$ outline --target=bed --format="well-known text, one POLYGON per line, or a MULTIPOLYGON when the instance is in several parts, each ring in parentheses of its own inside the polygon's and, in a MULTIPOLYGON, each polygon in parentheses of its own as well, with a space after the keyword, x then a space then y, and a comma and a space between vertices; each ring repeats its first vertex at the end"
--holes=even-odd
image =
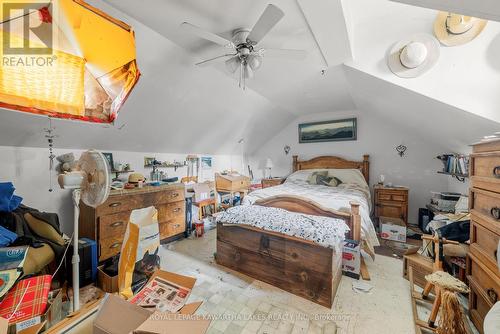
MULTIPOLYGON (((242 223, 229 223, 218 219, 217 228, 217 245, 216 260, 219 264, 270 284, 329 308, 332 304, 342 275, 341 266, 342 253, 340 244, 326 246, 293 234, 287 234, 242 223)), ((284 185, 255 191, 246 196, 244 205, 250 205, 258 210, 259 207, 282 209, 293 213, 331 218, 336 220, 337 224, 344 223, 348 228, 345 238, 359 241, 369 233, 363 231, 363 225, 371 224, 369 217, 369 200, 357 193, 354 198, 361 199, 361 203, 355 200, 348 201, 347 207, 342 200, 342 207, 336 209, 326 206, 306 196, 292 195, 286 188, 286 181, 284 185), (272 194, 265 191, 273 188, 272 194), (368 221, 362 217, 368 214, 368 221), (366 212, 360 213, 361 208, 366 212)), ((333 156, 324 156, 305 161, 299 161, 297 156, 293 156, 293 172, 322 169, 359 170, 367 184, 369 176, 369 160, 367 154, 362 161, 351 161, 333 156)), ((347 192, 355 193, 352 189, 347 192)))

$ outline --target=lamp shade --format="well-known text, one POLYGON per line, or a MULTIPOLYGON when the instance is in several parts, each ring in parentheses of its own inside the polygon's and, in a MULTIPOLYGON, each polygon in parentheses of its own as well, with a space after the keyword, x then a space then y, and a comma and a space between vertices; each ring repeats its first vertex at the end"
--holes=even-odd
POLYGON ((273 163, 271 159, 269 158, 267 158, 265 166, 265 168, 269 168, 267 169, 273 168, 273 163))
POLYGON ((115 120, 121 107, 138 81, 140 73, 136 63, 136 52, 134 31, 131 27, 81 0, 18 1, 2 1, 2 23, 0 27, 0 56, 4 60, 0 65, 0 107, 53 117, 74 119, 91 122, 110 123, 115 120), (32 28, 28 35, 24 29, 28 22, 32 28))

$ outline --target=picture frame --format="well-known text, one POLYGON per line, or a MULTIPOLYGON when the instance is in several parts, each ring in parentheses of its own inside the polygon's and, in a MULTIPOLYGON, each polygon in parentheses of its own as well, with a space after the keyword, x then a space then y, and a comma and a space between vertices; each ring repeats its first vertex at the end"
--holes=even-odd
POLYGON ((298 129, 299 143, 311 143, 337 141, 352 141, 357 140, 357 118, 348 118, 344 119, 305 123, 299 124, 298 129))
POLYGON ((144 157, 144 167, 149 167, 153 166, 153 162, 156 160, 155 157, 144 157))
POLYGON ((113 154, 111 153, 102 153, 106 159, 108 163, 109 170, 112 171, 114 170, 114 165, 113 154))

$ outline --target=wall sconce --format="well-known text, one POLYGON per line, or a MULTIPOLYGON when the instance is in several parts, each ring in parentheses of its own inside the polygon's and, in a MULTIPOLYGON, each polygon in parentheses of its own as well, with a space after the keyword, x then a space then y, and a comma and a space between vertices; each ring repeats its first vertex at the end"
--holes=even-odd
POLYGON ((407 149, 407 146, 406 146, 402 144, 396 147, 397 154, 402 158, 405 157, 407 149))
POLYGON ((291 149, 292 148, 288 145, 285 145, 284 147, 284 151, 286 155, 288 155, 291 149))

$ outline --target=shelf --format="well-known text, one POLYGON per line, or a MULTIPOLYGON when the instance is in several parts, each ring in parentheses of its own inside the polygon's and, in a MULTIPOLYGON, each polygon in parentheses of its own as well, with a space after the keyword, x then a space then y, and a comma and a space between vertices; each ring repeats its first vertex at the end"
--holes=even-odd
POLYGON ((135 171, 133 170, 122 170, 120 171, 114 170, 109 171, 114 174, 115 174, 115 176, 112 180, 112 181, 116 181, 119 180, 119 174, 131 173, 135 171))
POLYGON ((465 174, 452 173, 443 171, 439 171, 436 173, 440 174, 447 175, 451 176, 455 178, 459 181, 461 182, 465 182, 465 178, 466 179, 470 176, 465 174))
POLYGON ((455 173, 451 173, 443 171, 439 171, 436 173, 447 175, 458 177, 464 178, 468 178, 469 176, 470 175, 455 173))
MULTIPOLYGON (((155 166, 155 167, 160 168, 178 168, 185 167, 188 165, 182 164, 170 164, 168 165, 155 165, 155 166)), ((154 165, 148 165, 144 165, 144 168, 152 168, 154 165)))

